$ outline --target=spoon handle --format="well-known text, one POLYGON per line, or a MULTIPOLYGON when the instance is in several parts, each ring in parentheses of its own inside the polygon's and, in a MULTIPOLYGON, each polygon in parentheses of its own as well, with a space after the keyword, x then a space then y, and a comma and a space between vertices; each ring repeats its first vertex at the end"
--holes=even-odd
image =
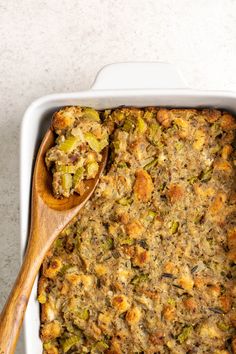
POLYGON ((14 285, 6 303, 0 316, 0 354, 14 354, 17 341, 19 336, 22 323, 24 315, 27 305, 32 288, 33 284, 43 259, 42 253, 38 251, 33 242, 29 242, 24 259, 23 263, 14 285))

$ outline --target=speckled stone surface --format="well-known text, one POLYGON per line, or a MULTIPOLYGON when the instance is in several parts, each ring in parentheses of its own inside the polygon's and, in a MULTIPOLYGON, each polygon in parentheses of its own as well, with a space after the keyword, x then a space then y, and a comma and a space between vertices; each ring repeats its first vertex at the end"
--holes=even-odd
MULTIPOLYGON (((21 0, 0 0, 0 149, 0 279, 0 308, 2 307, 19 268, 20 259, 19 238, 19 136, 22 114, 33 99, 49 93, 77 91, 89 87, 93 81, 97 71, 105 64, 120 61, 168 61, 175 64, 182 73, 191 88, 236 90, 236 0, 230 0, 68 0, 21 0)), ((16 353, 21 354, 25 353, 23 341, 20 340, 16 353)))

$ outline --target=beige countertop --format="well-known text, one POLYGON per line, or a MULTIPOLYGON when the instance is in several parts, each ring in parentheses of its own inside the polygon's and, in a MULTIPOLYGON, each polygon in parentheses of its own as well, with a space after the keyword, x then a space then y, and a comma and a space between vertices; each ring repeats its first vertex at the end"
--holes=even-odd
MULTIPOLYGON (((0 0, 0 105, 1 109, 0 120, 0 246, 0 309, 6 298, 19 268, 20 259, 19 216, 19 137, 21 118, 28 105, 36 98, 50 93, 82 90, 90 86, 98 70, 107 63, 127 61, 165 61, 173 63, 182 73, 190 87, 203 89, 236 90, 236 0, 71 0, 21 0, 0 0)), ((24 354, 23 342, 21 339, 17 350, 18 354, 24 354)))

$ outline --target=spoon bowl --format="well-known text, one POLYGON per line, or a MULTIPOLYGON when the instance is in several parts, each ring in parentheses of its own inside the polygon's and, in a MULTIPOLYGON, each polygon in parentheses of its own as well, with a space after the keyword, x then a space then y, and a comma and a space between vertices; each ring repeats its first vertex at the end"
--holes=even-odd
POLYGON ((34 169, 32 188, 31 211, 31 223, 28 243, 24 259, 19 273, 11 292, 0 316, 0 354, 14 354, 16 345, 25 312, 34 281, 44 258, 47 252, 58 235, 73 219, 92 195, 97 185, 106 165, 108 154, 108 146, 102 152, 102 160, 100 163, 98 172, 95 178, 84 181, 85 187, 85 191, 83 195, 74 194, 68 198, 58 199, 53 196, 52 191, 52 177, 45 164, 45 156, 48 149, 54 145, 54 134, 50 128, 45 135, 38 151, 34 169))

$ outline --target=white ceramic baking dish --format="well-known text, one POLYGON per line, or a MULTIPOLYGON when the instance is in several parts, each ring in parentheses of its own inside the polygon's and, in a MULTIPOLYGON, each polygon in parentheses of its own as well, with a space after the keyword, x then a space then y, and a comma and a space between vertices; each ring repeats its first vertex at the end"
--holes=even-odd
MULTIPOLYGON (((20 165, 20 196, 21 218, 21 250, 23 255, 27 240, 29 220, 30 196, 32 170, 36 153, 41 139, 49 124, 52 113, 62 106, 73 105, 91 106, 97 109, 111 108, 122 105, 137 106, 148 106, 152 105, 161 106, 184 107, 216 107, 226 109, 236 113, 236 93, 229 92, 209 91, 198 91, 187 88, 182 78, 172 65, 164 63, 120 63, 106 66, 99 72, 91 89, 74 93, 56 94, 43 97, 33 102, 26 111, 23 118, 21 130, 20 165)), ((42 354, 42 346, 39 337, 39 307, 36 300, 37 280, 36 279, 26 313, 24 324, 24 332, 26 348, 26 354, 42 354)))

